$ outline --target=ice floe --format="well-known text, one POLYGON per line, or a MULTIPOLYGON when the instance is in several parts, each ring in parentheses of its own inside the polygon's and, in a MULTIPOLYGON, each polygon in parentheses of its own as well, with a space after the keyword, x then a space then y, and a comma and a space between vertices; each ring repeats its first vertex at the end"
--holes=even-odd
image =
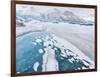
POLYGON ((44 52, 43 49, 39 49, 39 51, 38 49, 39 53, 43 53, 44 52))
POLYGON ((39 43, 43 41, 40 39, 36 39, 36 43, 37 42, 39 43))
POLYGON ((39 64, 39 62, 37 62, 33 65, 33 69, 36 71, 37 71, 39 64))

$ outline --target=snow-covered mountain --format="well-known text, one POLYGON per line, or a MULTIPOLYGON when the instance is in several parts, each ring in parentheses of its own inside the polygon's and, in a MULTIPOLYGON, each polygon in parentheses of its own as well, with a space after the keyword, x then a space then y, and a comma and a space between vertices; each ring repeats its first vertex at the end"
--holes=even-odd
POLYGON ((75 24, 79 24, 87 22, 83 19, 79 17, 77 16, 79 15, 75 15, 73 12, 67 11, 65 11, 63 16, 65 17, 63 17, 64 21, 68 21, 70 23, 75 24))
POLYGON ((67 22, 73 24, 79 24, 86 23, 86 21, 73 13, 73 12, 65 10, 66 11, 62 12, 58 9, 54 8, 54 9, 49 10, 49 13, 48 11, 40 12, 33 10, 33 11, 31 14, 29 13, 17 12, 16 18, 16 20, 18 16, 19 16, 25 20, 24 22, 27 22, 33 20, 31 19, 43 22, 51 22, 56 23, 63 22, 67 22), (34 12, 36 12, 36 13, 32 13, 34 12))

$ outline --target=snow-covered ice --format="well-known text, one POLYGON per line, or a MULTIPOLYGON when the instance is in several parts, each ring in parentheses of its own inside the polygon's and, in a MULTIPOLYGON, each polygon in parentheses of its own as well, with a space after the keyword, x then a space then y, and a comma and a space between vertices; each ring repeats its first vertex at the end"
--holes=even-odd
POLYGON ((32 43, 35 45, 37 45, 37 43, 35 42, 32 43))
POLYGON ((44 50, 45 50, 45 54, 43 56, 43 63, 42 68, 43 70, 41 71, 58 71, 58 66, 59 68, 58 63, 55 57, 55 53, 53 49, 52 50, 51 46, 47 46, 44 50))
POLYGON ((36 72, 39 65, 39 62, 37 62, 33 65, 33 68, 36 72))
POLYGON ((39 49, 39 53, 43 53, 44 52, 43 49, 39 49))
POLYGON ((39 43, 43 41, 40 39, 36 39, 36 43, 37 42, 39 43))

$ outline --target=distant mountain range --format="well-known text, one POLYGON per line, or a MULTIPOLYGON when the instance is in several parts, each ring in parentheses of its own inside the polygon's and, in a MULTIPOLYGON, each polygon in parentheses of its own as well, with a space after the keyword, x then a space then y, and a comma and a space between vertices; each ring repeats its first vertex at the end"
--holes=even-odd
POLYGON ((24 25, 24 21, 26 23, 32 20, 36 20, 40 22, 50 22, 54 23, 65 22, 72 24, 79 24, 84 25, 93 24, 92 20, 91 22, 90 20, 89 22, 81 18, 77 15, 76 16, 73 12, 69 11, 65 10, 67 11, 62 12, 58 9, 54 8, 54 9, 44 12, 40 12, 36 11, 37 12, 33 11, 32 13, 32 11, 29 13, 17 12, 16 15, 16 19, 18 26, 21 22, 21 25, 24 25))

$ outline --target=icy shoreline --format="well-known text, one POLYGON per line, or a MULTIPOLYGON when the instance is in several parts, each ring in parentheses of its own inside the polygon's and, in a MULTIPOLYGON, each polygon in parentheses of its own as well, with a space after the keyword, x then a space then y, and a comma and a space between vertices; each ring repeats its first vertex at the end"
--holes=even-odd
POLYGON ((94 51, 94 33, 93 35, 94 31, 94 26, 80 26, 79 24, 75 24, 61 23, 58 24, 54 23, 44 22, 46 23, 42 22, 40 23, 32 23, 35 25, 31 25, 24 27, 17 27, 16 30, 16 37, 18 37, 25 34, 32 32, 38 32, 45 31, 50 32, 60 37, 65 39, 66 40, 67 40, 78 48, 85 54, 91 58, 91 60, 94 60, 94 53, 93 55, 94 51))
POLYGON ((29 25, 29 23, 24 26, 19 26, 21 27, 16 26, 16 37, 18 37, 22 35, 27 34, 31 32, 38 32, 43 30, 43 26, 42 25, 37 23, 37 24, 33 22, 34 23, 30 23, 29 25))

